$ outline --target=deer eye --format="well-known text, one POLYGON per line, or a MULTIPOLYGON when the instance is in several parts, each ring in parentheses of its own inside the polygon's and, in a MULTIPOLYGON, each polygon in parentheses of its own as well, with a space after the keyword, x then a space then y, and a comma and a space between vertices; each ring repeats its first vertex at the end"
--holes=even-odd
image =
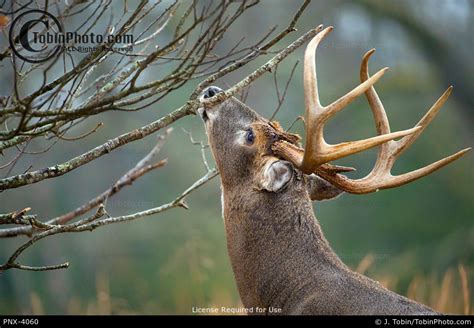
POLYGON ((252 130, 253 129, 248 129, 250 130, 247 130, 245 137, 247 143, 249 144, 253 144, 254 140, 255 140, 255 136, 252 130))

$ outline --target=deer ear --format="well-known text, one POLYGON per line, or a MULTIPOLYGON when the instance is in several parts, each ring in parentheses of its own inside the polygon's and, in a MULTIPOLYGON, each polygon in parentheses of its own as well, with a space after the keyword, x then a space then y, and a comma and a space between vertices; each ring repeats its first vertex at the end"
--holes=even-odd
POLYGON ((313 174, 310 175, 305 175, 306 179, 306 186, 311 200, 326 200, 335 198, 340 195, 344 191, 333 185, 327 181, 313 174))
POLYGON ((264 167, 259 178, 259 189, 264 190, 271 192, 278 192, 282 190, 286 187, 293 176, 293 169, 292 165, 288 162, 284 161, 274 161, 264 166, 264 167))

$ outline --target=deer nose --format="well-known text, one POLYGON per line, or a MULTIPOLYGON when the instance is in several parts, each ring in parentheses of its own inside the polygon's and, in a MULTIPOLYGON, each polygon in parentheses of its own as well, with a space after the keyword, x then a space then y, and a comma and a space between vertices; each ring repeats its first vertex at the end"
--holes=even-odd
POLYGON ((202 98, 206 99, 209 98, 213 97, 213 96, 222 91, 224 91, 220 88, 215 86, 210 86, 204 90, 202 94, 202 98))

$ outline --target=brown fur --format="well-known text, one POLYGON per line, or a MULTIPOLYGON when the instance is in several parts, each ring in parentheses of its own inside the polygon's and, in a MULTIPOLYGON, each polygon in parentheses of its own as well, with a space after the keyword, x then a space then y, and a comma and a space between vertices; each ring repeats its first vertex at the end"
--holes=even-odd
POLYGON ((263 168, 270 163, 281 161, 271 152, 271 144, 276 140, 286 140, 291 143, 299 143, 299 137, 285 132, 276 122, 269 122, 237 99, 232 98, 219 105, 205 109, 210 118, 206 123, 206 129, 213 155, 221 174, 224 216, 228 250, 239 293, 245 307, 281 308, 283 314, 436 314, 431 309, 388 290, 375 281, 354 272, 344 265, 328 244, 314 215, 311 199, 325 199, 337 196, 341 191, 318 177, 305 175, 291 166, 292 174, 289 182, 276 193, 260 188, 263 168), (253 144, 240 143, 238 136, 251 127, 256 137, 253 144))

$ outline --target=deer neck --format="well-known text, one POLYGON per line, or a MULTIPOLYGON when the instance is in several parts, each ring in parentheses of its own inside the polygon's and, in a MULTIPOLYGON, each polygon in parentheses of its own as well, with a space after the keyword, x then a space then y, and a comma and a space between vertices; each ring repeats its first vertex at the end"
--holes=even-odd
POLYGON ((236 281, 243 304, 247 307, 265 307, 274 306, 282 308, 291 303, 291 298, 295 296, 295 290, 303 290, 306 285, 318 282, 324 284, 322 272, 344 270, 344 266, 327 242, 314 215, 311 201, 302 184, 290 185, 283 193, 266 193, 258 192, 250 188, 240 187, 235 187, 230 190, 223 189, 223 203, 227 240, 227 245, 236 281))

